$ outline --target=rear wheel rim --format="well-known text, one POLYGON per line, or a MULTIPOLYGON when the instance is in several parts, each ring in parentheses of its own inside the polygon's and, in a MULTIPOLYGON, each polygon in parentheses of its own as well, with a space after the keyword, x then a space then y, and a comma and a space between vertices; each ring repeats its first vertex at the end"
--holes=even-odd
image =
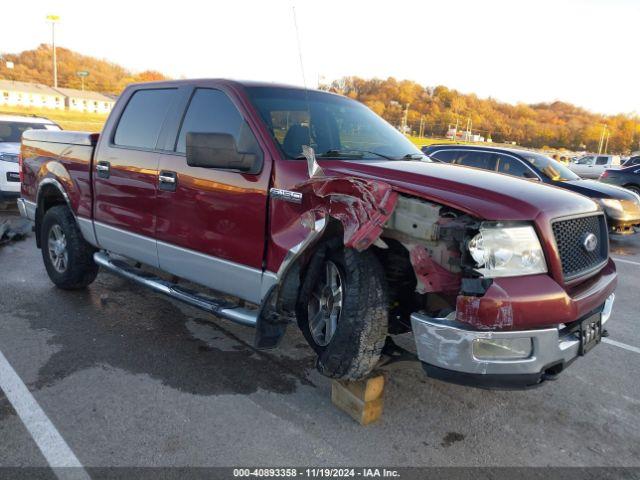
POLYGON ((345 288, 344 283, 343 276, 339 268, 332 261, 325 261, 324 269, 313 289, 308 304, 308 320, 310 333, 314 341, 320 346, 324 346, 328 345, 335 334, 342 310, 343 293, 345 288))
POLYGON ((48 238, 48 249, 49 255, 52 265, 57 272, 63 273, 67 270, 68 262, 67 239, 60 225, 54 224, 49 231, 48 238))

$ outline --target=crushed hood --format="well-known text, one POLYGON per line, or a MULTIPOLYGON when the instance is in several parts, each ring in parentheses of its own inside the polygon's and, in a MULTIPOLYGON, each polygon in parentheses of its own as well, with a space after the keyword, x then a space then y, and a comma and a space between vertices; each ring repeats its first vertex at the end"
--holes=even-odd
POLYGON ((374 179, 388 183, 397 191, 443 204, 486 220, 534 220, 542 214, 550 218, 574 215, 599 210, 597 204, 588 198, 560 188, 473 168, 419 161, 362 161, 332 160, 322 162, 322 166, 327 176, 354 176, 366 179, 374 179))

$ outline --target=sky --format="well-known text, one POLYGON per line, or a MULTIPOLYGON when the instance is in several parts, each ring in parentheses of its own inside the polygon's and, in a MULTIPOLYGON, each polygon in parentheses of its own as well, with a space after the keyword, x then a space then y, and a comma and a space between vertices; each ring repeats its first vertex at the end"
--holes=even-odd
POLYGON ((443 85, 467 93, 513 103, 563 100, 603 114, 640 112, 640 38, 638 34, 640 0, 451 0, 447 1, 371 0, 205 0, 155 1, 32 0, 9 2, 3 9, 5 21, 0 30, 0 52, 16 53, 50 41, 51 28, 44 18, 51 13, 62 17, 56 28, 57 45, 114 62, 134 71, 157 70, 175 78, 222 77, 280 82, 311 87, 348 75, 413 80, 425 86, 443 85), (302 60, 301 65, 293 11, 297 20, 302 60))

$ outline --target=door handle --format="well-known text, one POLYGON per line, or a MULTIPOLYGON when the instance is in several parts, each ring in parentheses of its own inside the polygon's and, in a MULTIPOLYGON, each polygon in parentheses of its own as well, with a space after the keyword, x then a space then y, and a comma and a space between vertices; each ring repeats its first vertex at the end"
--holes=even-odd
POLYGON ((96 170, 99 178, 109 178, 110 176, 110 162, 106 161, 99 161, 96 165, 96 170))
POLYGON ((159 184, 159 189, 165 191, 176 191, 177 183, 177 173, 170 171, 161 171, 158 176, 159 184))

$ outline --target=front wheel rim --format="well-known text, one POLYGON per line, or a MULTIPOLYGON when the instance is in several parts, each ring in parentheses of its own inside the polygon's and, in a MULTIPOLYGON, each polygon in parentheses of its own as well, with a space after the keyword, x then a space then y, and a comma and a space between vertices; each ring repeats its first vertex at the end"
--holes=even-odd
POLYGON ((68 262, 67 239, 60 225, 56 224, 50 228, 48 239, 48 249, 49 255, 52 265, 57 272, 63 273, 67 270, 68 262))
POLYGON ((338 267, 331 261, 326 261, 322 274, 316 283, 311 293, 308 305, 308 314, 309 330, 314 341, 320 346, 325 346, 329 344, 336 332, 342 309, 343 295, 345 286, 342 273, 338 267))

